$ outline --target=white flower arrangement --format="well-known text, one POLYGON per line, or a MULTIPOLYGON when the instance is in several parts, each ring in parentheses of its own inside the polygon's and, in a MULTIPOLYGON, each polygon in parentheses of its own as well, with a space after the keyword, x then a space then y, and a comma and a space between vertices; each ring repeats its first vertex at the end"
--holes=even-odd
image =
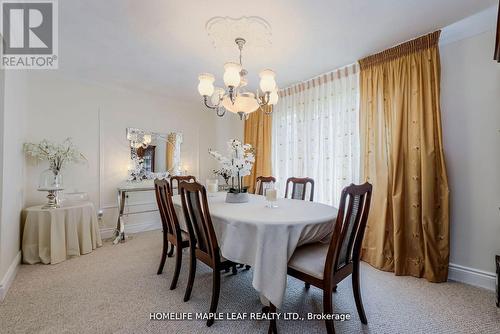
POLYGON ((229 156, 224 156, 217 152, 218 151, 209 150, 209 154, 213 157, 220 163, 221 167, 219 170, 215 171, 219 175, 232 178, 232 184, 230 192, 246 192, 247 188, 243 186, 243 177, 250 175, 255 159, 253 148, 250 144, 242 144, 238 139, 233 139, 227 142, 229 156), (237 178, 237 185, 234 184, 234 178, 237 178))
POLYGON ((55 144, 45 139, 38 143, 23 143, 23 151, 29 156, 41 161, 47 160, 49 163, 49 168, 57 175, 67 163, 79 163, 87 160, 85 156, 79 151, 73 143, 71 138, 67 138, 60 144, 55 144))

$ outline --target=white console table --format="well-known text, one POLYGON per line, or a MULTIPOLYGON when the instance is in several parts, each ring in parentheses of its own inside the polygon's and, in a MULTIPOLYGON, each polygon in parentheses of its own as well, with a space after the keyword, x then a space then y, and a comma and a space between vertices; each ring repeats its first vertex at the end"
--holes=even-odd
POLYGON ((136 183, 130 182, 120 185, 117 189, 118 208, 119 212, 117 221, 117 225, 115 231, 115 238, 113 242, 115 245, 119 242, 125 242, 126 238, 124 228, 123 215, 137 214, 158 211, 158 209, 128 212, 127 214, 124 213, 126 204, 127 194, 133 192, 154 191, 154 183, 145 181, 146 182, 138 182, 136 183))

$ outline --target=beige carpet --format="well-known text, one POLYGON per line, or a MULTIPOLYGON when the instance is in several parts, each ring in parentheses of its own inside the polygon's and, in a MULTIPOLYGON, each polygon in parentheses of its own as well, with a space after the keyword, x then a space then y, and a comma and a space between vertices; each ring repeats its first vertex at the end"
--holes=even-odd
MULTIPOLYGON (((157 276, 156 271, 160 256, 161 232, 155 231, 136 235, 124 244, 113 246, 108 242, 101 248, 90 254, 69 260, 57 265, 22 265, 5 301, 0 305, 0 333, 267 333, 268 321, 217 321, 208 329, 203 321, 149 321, 149 312, 206 312, 210 301, 211 275, 206 267, 199 265, 191 300, 185 304, 182 300, 187 273, 185 260, 177 289, 173 291, 168 290, 174 260, 169 258, 163 275, 157 276)), ((500 311, 496 308, 492 292, 457 283, 432 284, 423 280, 407 277, 399 277, 362 265, 362 293, 368 320, 368 326, 361 325, 355 308, 349 279, 343 282, 334 296, 336 311, 349 313, 353 316, 350 321, 334 323, 338 333, 500 333, 500 311)), ((223 275, 219 312, 260 312, 261 306, 257 293, 251 285, 252 271, 244 271, 235 276, 223 275)), ((289 277, 286 299, 282 312, 319 313, 322 309, 322 295, 318 289, 304 290, 303 284, 289 277)), ((323 321, 281 321, 277 323, 281 333, 325 333, 323 321)))

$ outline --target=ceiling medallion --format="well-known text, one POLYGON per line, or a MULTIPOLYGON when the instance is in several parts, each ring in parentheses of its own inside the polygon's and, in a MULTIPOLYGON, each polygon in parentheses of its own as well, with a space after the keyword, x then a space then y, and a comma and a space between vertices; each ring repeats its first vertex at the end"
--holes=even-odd
POLYGON ((215 48, 229 47, 233 46, 235 39, 245 35, 245 38, 247 47, 256 48, 269 48, 272 44, 272 34, 270 24, 263 18, 256 16, 245 16, 237 18, 225 17, 216 16, 210 19, 206 25, 206 30, 215 48))

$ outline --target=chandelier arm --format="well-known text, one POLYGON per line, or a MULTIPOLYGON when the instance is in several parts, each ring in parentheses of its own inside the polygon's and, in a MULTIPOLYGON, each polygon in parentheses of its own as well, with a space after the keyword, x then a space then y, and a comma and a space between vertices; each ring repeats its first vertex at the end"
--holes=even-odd
POLYGON ((259 105, 260 106, 267 106, 269 104, 270 98, 270 93, 268 92, 266 92, 263 97, 260 98, 260 102, 258 98, 257 97, 257 101, 259 105))
POLYGON ((204 98, 204 103, 207 108, 214 110, 218 109, 219 106, 210 106, 208 103, 208 96, 205 95, 204 98))
POLYGON ((225 108, 216 108, 216 112, 217 116, 222 117, 224 116, 226 112, 225 108), (222 113, 221 111, 222 109, 222 113))
POLYGON ((236 96, 234 95, 236 95, 234 89, 234 87, 233 86, 229 86, 228 93, 229 93, 229 97, 233 105, 234 105, 236 96))

